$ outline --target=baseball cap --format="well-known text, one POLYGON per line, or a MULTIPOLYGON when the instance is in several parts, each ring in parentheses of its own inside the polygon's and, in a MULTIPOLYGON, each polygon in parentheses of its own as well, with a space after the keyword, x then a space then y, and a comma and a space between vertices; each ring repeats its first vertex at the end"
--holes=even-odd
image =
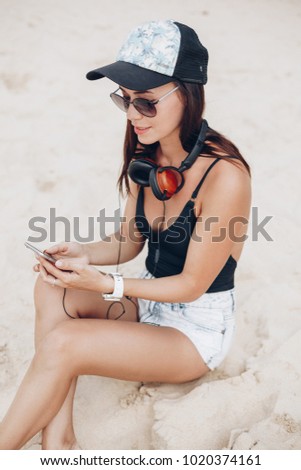
POLYGON ((188 26, 172 20, 162 20, 145 23, 132 30, 123 44, 114 63, 98 68, 87 73, 86 78, 90 80, 95 80, 106 77, 126 88, 134 90, 145 90, 163 85, 176 80, 187 82, 205 84, 207 79, 208 51, 201 43, 195 31, 188 26))

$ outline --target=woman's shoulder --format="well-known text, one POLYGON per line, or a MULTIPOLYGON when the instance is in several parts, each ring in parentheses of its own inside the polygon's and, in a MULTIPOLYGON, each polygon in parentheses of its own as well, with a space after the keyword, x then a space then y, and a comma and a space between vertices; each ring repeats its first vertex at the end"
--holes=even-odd
POLYGON ((233 190, 235 186, 239 190, 246 189, 251 187, 251 179, 250 174, 248 170, 242 161, 237 158, 225 157, 219 160, 216 166, 215 179, 215 183, 221 186, 225 189, 233 190))
POLYGON ((230 193, 238 198, 242 198, 248 200, 251 196, 251 180, 249 172, 241 160, 228 157, 223 157, 218 161, 214 168, 215 170, 212 175, 211 183, 208 187, 206 192, 209 197, 218 194, 225 195, 230 193))
POLYGON ((200 174, 209 169, 206 179, 210 180, 210 182, 222 180, 232 182, 241 180, 250 181, 250 173, 245 165, 242 160, 235 156, 227 155, 224 153, 219 151, 215 151, 213 155, 204 155, 206 162, 200 165, 200 174))
POLYGON ((236 199, 240 199, 246 201, 250 201, 251 195, 251 180, 249 172, 241 160, 222 155, 218 156, 208 158, 207 169, 217 159, 217 163, 212 168, 205 180, 201 191, 199 191, 197 199, 197 205, 203 206, 210 202, 210 206, 214 200, 218 204, 218 199, 222 204, 222 202, 226 196, 231 194, 236 199))
POLYGON ((195 168, 195 174, 194 179, 198 175, 196 180, 199 181, 197 195, 195 201, 195 206, 196 214, 200 214, 203 210, 204 206, 215 204, 222 205, 227 195, 233 195, 235 199, 240 199, 248 202, 251 198, 251 182, 249 173, 243 162, 238 159, 227 157, 223 155, 208 156, 195 168))
POLYGON ((218 155, 211 160, 219 159, 215 167, 215 176, 218 178, 228 179, 245 180, 250 180, 250 174, 244 163, 236 157, 220 155, 218 155))
POLYGON ((243 206, 247 212, 251 201, 251 180, 250 175, 242 161, 235 159, 231 161, 224 158, 219 161, 216 166, 216 171, 212 183, 208 189, 208 197, 210 198, 215 197, 217 205, 230 204, 238 207, 243 206))

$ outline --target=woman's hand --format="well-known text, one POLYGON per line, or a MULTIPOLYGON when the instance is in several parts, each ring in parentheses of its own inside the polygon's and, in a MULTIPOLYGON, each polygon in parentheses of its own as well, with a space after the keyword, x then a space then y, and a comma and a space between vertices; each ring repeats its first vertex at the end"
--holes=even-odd
POLYGON ((90 264, 90 262, 88 254, 87 245, 74 242, 62 242, 58 244, 50 247, 44 251, 52 256, 56 259, 67 258, 75 258, 86 264, 90 264))
MULTIPOLYGON (((52 256, 55 260, 64 259, 75 259, 79 262, 85 264, 89 264, 89 257, 88 257, 86 245, 80 244, 76 242, 62 242, 52 246, 43 251, 52 256)), ((40 264, 33 266, 33 270, 36 272, 40 272, 40 264)), ((36 256, 37 260, 40 261, 40 257, 36 256)))
POLYGON ((103 293, 108 293, 114 291, 114 282, 111 277, 99 271, 94 267, 90 266, 82 260, 78 258, 59 259, 54 265, 41 257, 36 257, 40 263, 35 270, 40 273, 43 280, 53 286, 58 286, 58 287, 92 291, 103 293))

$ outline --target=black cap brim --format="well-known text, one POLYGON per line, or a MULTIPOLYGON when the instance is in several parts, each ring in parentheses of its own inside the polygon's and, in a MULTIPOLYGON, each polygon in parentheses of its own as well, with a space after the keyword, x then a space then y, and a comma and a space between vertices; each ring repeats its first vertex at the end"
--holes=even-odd
POLYGON ((86 78, 89 80, 97 80, 106 77, 119 85, 132 90, 146 90, 164 85, 168 83, 177 80, 173 77, 170 77, 138 66, 124 61, 118 61, 114 63, 91 71, 86 74, 86 78))

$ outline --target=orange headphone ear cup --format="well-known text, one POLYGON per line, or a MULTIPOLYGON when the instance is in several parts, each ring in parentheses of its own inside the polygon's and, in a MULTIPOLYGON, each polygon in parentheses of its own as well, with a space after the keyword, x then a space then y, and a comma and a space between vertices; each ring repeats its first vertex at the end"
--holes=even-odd
MULTIPOLYGON (((157 199, 162 200, 168 200, 178 191, 179 187, 179 181, 174 171, 167 168, 165 169, 161 168, 153 169, 151 170, 149 179, 152 190, 157 199)), ((182 178, 182 175, 179 176, 182 178)))
POLYGON ((176 193, 178 186, 178 181, 174 172, 170 170, 167 169, 163 171, 157 171, 157 179, 158 185, 162 192, 166 192, 169 198, 170 197, 174 194, 176 193))

